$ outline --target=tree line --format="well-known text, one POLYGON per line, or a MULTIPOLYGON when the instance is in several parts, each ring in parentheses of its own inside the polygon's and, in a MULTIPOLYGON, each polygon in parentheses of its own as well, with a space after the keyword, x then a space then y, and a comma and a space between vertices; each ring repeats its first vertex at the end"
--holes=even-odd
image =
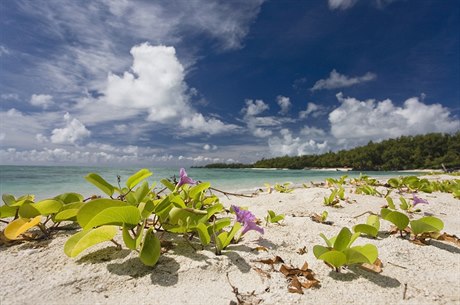
POLYGON ((460 131, 454 134, 430 133, 431 134, 412 136, 402 136, 395 139, 389 139, 378 143, 370 142, 366 145, 348 150, 341 150, 337 152, 330 152, 319 155, 286 156, 259 160, 253 164, 227 164, 223 163, 206 165, 205 168, 285 168, 294 169, 317 168, 334 168, 339 167, 343 168, 347 167, 356 170, 403 170, 427 168, 434 169, 442 169, 442 163, 447 169, 460 168, 460 131))

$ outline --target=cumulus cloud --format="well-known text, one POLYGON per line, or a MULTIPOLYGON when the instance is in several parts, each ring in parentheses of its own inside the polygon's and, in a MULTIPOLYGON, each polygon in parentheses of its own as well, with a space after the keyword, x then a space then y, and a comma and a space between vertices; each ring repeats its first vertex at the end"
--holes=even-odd
POLYGON ((376 79, 376 74, 368 72, 362 76, 356 77, 351 77, 338 73, 335 69, 330 72, 329 78, 323 79, 318 80, 310 90, 313 91, 325 89, 334 89, 348 87, 361 83, 371 81, 376 79))
POLYGON ((439 104, 433 104, 429 105, 422 102, 416 97, 410 98, 405 101, 402 106, 395 106, 392 101, 388 99, 378 102, 372 100, 360 101, 354 98, 348 97, 344 98, 342 93, 338 93, 337 98, 341 105, 329 114, 329 120, 331 127, 331 134, 338 139, 340 143, 347 143, 353 145, 358 145, 365 144, 370 140, 381 140, 389 138, 393 138, 404 135, 410 135, 423 134, 433 132, 440 132, 451 133, 460 130, 460 120, 452 116, 448 109, 439 104))
POLYGON ((274 122, 273 118, 267 117, 258 117, 256 116, 269 109, 269 106, 261 100, 257 100, 247 99, 245 102, 245 106, 241 111, 244 115, 243 119, 247 125, 248 129, 254 136, 263 138, 272 135, 272 131, 259 126, 273 126, 274 122))
POLYGON ((164 43, 179 46, 187 52, 183 55, 188 65, 193 65, 198 57, 197 53, 204 43, 211 44, 218 50, 240 49, 252 23, 259 13, 263 0, 209 1, 205 0, 187 1, 123 1, 95 0, 86 6, 77 1, 37 0, 17 2, 18 13, 40 19, 40 23, 32 31, 34 39, 46 38, 55 41, 67 41, 65 37, 71 37, 80 44, 55 44, 51 56, 41 57, 31 57, 30 68, 41 73, 33 73, 41 76, 35 80, 53 86, 58 90, 68 89, 78 93, 83 88, 99 90, 109 69, 120 71, 130 63, 125 57, 126 46, 141 41, 149 41, 154 44, 164 43))
POLYGON ((294 137, 289 129, 284 128, 280 130, 280 137, 276 136, 269 139, 268 143, 270 151, 273 156, 282 156, 286 155, 293 156, 297 156, 309 154, 318 154, 327 151, 328 147, 327 141, 319 142, 312 139, 298 137, 294 137))
POLYGON ((147 121, 171 125, 178 120, 181 128, 176 133, 183 135, 194 135, 203 133, 212 135, 227 132, 234 132, 239 126, 224 123, 220 120, 215 118, 206 118, 191 107, 187 93, 187 85, 184 80, 185 76, 185 69, 177 58, 174 47, 160 46, 152 46, 146 43, 132 47, 131 52, 133 57, 132 72, 127 71, 121 76, 109 74, 105 94, 105 103, 120 109, 129 109, 135 113, 148 112, 147 121))
POLYGON ((346 9, 350 8, 355 5, 358 0, 328 0, 328 2, 329 8, 333 10, 336 9, 346 10, 346 9))
POLYGON ((57 144, 75 144, 85 138, 90 136, 91 132, 77 119, 70 116, 68 112, 64 116, 65 123, 66 123, 65 127, 61 128, 57 128, 53 130, 50 139, 52 143, 57 144))
POLYGON ((322 129, 314 127, 306 126, 305 126, 301 129, 300 133, 301 135, 306 136, 312 138, 319 138, 324 137, 327 135, 325 131, 322 129))
POLYGON ((302 111, 299 112, 299 117, 300 119, 304 119, 308 117, 310 115, 314 117, 317 117, 326 113, 325 108, 324 106, 310 102, 307 105, 307 106, 306 110, 302 111))
POLYGON ((281 108, 280 113, 284 115, 287 114, 291 106, 291 102, 289 97, 281 96, 281 95, 277 97, 277 102, 280 107, 281 108))
POLYGON ((217 150, 218 147, 215 145, 205 144, 203 147, 204 150, 208 151, 213 150, 217 150))
POLYGON ((149 111, 149 120, 155 122, 166 122, 182 113, 189 112, 185 94, 186 86, 184 82, 184 69, 176 57, 176 53, 174 47, 158 46, 151 46, 146 43, 131 48, 131 54, 133 57, 132 73, 126 71, 121 77, 113 74, 109 74, 105 94, 107 104, 122 108, 126 107, 128 108, 145 109, 149 111))
POLYGON ((44 94, 33 94, 30 99, 30 104, 34 106, 41 107, 44 109, 46 109, 54 103, 53 98, 53 96, 44 94))

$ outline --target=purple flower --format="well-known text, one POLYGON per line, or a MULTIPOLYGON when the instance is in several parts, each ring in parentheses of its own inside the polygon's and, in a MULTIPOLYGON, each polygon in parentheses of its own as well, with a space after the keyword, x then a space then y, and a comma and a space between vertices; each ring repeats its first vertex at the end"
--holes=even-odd
POLYGON ((186 172, 184 168, 181 168, 179 174, 180 176, 179 181, 176 187, 177 188, 185 184, 196 184, 197 182, 192 179, 189 177, 188 177, 186 172))
POLYGON ((421 204, 421 203, 425 204, 429 204, 430 203, 426 200, 418 197, 414 195, 413 196, 413 204, 414 208, 417 204, 421 204))
POLYGON ((264 230, 256 224, 256 217, 250 211, 246 210, 244 210, 234 205, 231 206, 237 217, 237 221, 243 224, 243 230, 241 234, 242 235, 251 230, 254 230, 262 234, 264 234, 264 230))

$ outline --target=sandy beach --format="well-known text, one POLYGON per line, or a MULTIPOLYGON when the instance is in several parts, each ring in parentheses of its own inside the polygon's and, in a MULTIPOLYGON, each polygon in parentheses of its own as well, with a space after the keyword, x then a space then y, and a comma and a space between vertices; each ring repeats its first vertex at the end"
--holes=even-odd
MULTIPOLYGON (((390 228, 390 222, 382 221, 379 236, 375 239, 360 237, 354 245, 370 243, 377 246, 384 271, 377 274, 352 266, 337 273, 313 255, 313 245, 325 245, 319 234, 323 233, 329 237, 337 234, 343 226, 350 228, 359 223, 365 223, 366 216, 354 217, 368 211, 378 213, 386 203, 385 198, 355 194, 355 187, 347 185, 345 189, 350 203, 342 202, 342 208, 325 207, 322 198, 331 193, 327 187, 297 188, 292 193, 264 192, 252 198, 230 197, 221 196, 221 201, 227 209, 231 205, 246 206, 261 220, 265 233, 261 235, 253 230, 247 233, 239 243, 228 247, 221 256, 216 256, 212 247, 202 248, 198 242, 189 242, 180 236, 167 238, 173 242, 167 246, 157 265, 153 268, 144 266, 139 260, 137 254, 124 249, 119 251, 109 243, 103 243, 84 252, 75 259, 68 258, 63 251, 63 245, 72 232, 61 232, 51 239, 38 242, 25 242, 8 247, 0 246, 1 280, 0 305, 26 304, 211 304, 460 304, 460 246, 445 241, 431 240, 429 245, 423 246, 386 233, 390 228), (288 292, 289 279, 279 271, 283 263, 267 264, 259 261, 273 258, 280 256, 286 266, 301 268, 306 261, 320 283, 319 287, 303 289, 303 294, 288 292), (269 209, 286 216, 282 223, 265 225, 264 218, 269 209), (332 226, 311 221, 310 214, 328 211, 332 226)), ((445 225, 442 231, 460 237, 460 200, 454 198, 452 194, 436 192, 431 194, 417 193, 419 197, 427 200, 429 204, 421 206, 422 212, 414 215, 416 219, 424 215, 433 215, 443 220, 445 225)), ((396 200, 400 196, 393 192, 392 197, 396 200)), ((438 175, 429 179, 440 179, 438 175)), ((406 199, 412 196, 405 194, 406 199)))

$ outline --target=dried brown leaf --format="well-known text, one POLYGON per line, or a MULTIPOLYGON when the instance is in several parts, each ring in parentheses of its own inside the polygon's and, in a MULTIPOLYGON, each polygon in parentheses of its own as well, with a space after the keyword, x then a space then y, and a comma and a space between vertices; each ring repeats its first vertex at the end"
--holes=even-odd
POLYGON ((429 244, 427 240, 423 238, 419 237, 421 238, 410 239, 410 243, 411 242, 417 245, 424 246, 428 245, 429 244))
POLYGON ((257 260, 254 262, 258 262, 266 264, 273 265, 279 263, 284 263, 284 260, 279 256, 275 256, 275 257, 271 259, 267 259, 257 260))
POLYGON ((268 252, 268 249, 266 247, 262 246, 258 246, 256 247, 251 249, 251 251, 257 251, 261 252, 259 251, 264 251, 268 252))
POLYGON ((296 276, 294 276, 288 286, 288 291, 292 293, 296 293, 303 294, 303 291, 302 286, 299 280, 296 276))
POLYGON ((382 271, 382 263, 380 259, 378 257, 377 260, 373 263, 375 264, 371 264, 365 263, 361 264, 359 267, 367 271, 368 271, 376 273, 381 273, 382 271))
POLYGON ((312 288, 313 287, 319 287, 320 285, 320 281, 315 279, 311 279, 313 280, 309 280, 302 282, 301 283, 302 287, 308 289, 312 288))
POLYGON ((304 248, 300 248, 295 252, 298 253, 300 255, 306 254, 308 252, 306 248, 306 246, 302 247, 304 248))
POLYGON ((314 213, 310 216, 311 220, 312 220, 318 223, 322 223, 322 216, 315 213, 314 213))
POLYGON ((270 278, 271 278, 271 276, 267 271, 263 270, 262 269, 257 267, 253 267, 253 268, 257 273, 263 277, 270 278))
POLYGON ((458 246, 460 246, 460 242, 459 238, 455 235, 451 235, 447 233, 444 232, 444 233, 440 235, 437 239, 438 240, 445 241, 453 243, 458 246))

